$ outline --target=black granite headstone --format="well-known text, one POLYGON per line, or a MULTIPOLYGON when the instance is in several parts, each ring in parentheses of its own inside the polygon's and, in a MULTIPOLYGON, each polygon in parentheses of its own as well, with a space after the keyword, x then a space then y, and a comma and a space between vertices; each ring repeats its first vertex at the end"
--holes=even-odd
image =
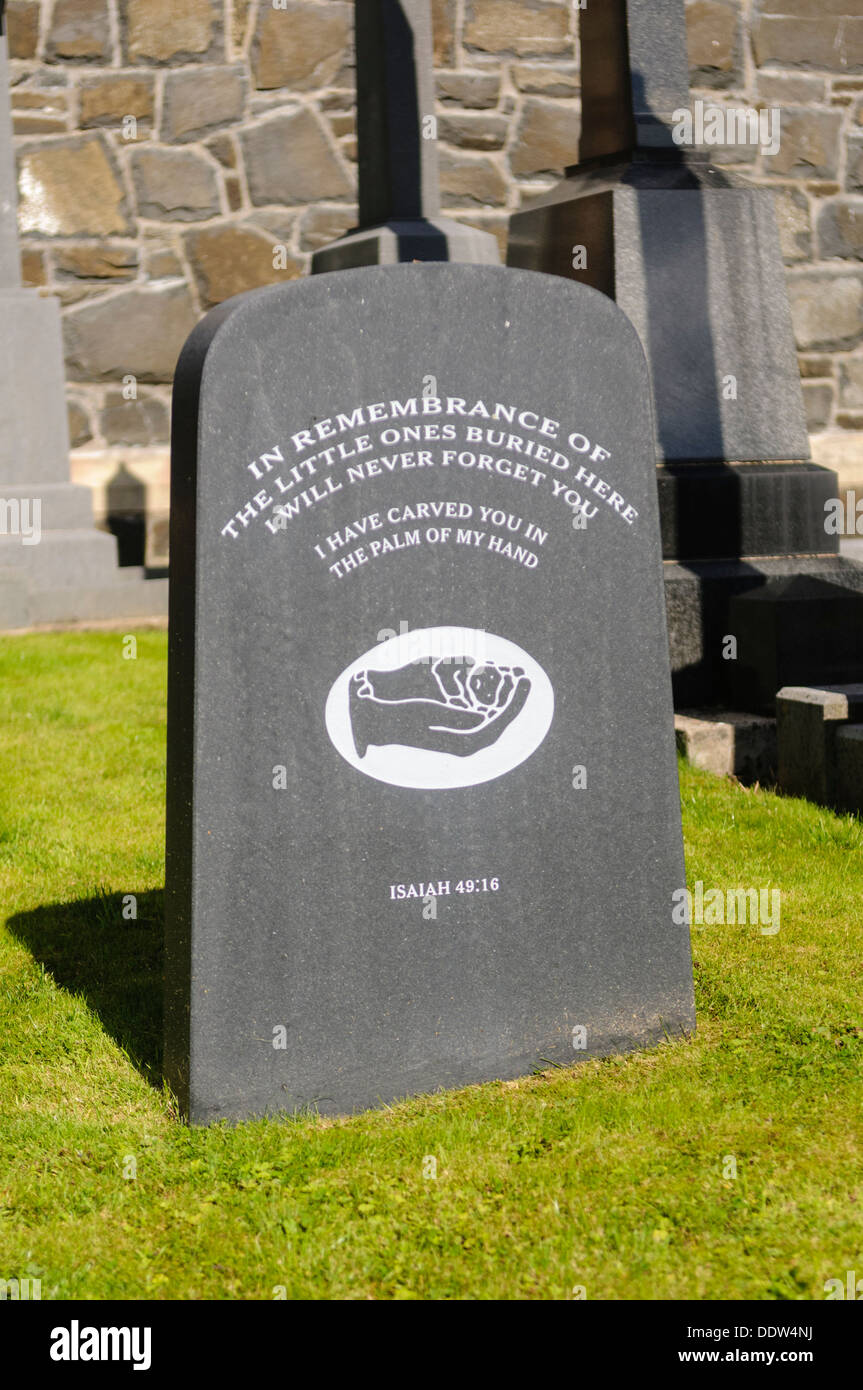
POLYGON ((673 893, 684 881, 647 369, 635 331, 608 297, 545 275, 483 266, 406 265, 363 269, 255 292, 214 309, 191 337, 177 367, 173 447, 167 898, 167 1076, 194 1122, 309 1106, 341 1113, 423 1090, 522 1074, 539 1065, 635 1047, 694 1025, 688 930, 673 920, 673 893))

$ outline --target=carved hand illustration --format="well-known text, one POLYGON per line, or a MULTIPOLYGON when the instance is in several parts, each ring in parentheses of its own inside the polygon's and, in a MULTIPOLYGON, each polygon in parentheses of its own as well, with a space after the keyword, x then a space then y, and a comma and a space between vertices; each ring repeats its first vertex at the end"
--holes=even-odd
POLYGON ((350 688, 350 716, 357 756, 364 757, 369 745, 398 744, 465 757, 494 743, 523 708, 532 684, 522 669, 490 663, 478 664, 471 657, 416 661, 394 671, 361 671, 353 676, 350 688))

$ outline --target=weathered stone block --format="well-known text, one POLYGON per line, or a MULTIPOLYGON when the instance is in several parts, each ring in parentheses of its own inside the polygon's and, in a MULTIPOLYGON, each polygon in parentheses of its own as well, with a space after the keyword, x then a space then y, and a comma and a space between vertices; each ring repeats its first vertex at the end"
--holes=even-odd
POLYGON ((236 294, 265 285, 275 284, 299 277, 303 270, 302 264, 291 256, 280 256, 277 263, 272 239, 251 228, 233 225, 228 225, 199 231, 186 238, 186 249, 202 302, 206 307, 210 307, 236 294))
MULTIPOLYGON (((248 220, 248 224, 254 232, 269 232, 275 241, 286 246, 292 242, 299 213, 295 210, 276 207, 256 209, 248 220)), ((352 226, 356 221, 356 207, 345 207, 345 215, 353 219, 352 226)))
POLYGON ((351 88, 332 91, 325 93, 318 98, 318 104, 321 110, 328 112, 334 111, 347 112, 355 112, 356 106, 356 92, 351 88))
POLYGON ((105 287, 101 282, 78 280, 68 280, 55 285, 53 292, 62 308, 77 304, 85 300, 90 300, 99 296, 104 291, 105 287))
POLYGON ((817 226, 820 255, 822 259, 841 258, 863 260, 863 200, 836 200, 825 205, 820 211, 817 226))
POLYGON ((10 96, 13 101, 13 135, 55 135, 68 129, 69 114, 67 93, 59 88, 50 88, 45 91, 13 89, 10 96))
POLYGON ((243 205, 243 194, 239 176, 233 173, 227 173, 224 178, 225 194, 229 212, 237 212, 243 205))
POLYGON ((177 60, 198 61, 212 55, 214 59, 224 55, 215 49, 220 36, 220 14, 223 6, 213 0, 184 0, 180 6, 173 0, 123 0, 121 29, 125 62, 164 63, 177 60))
POLYGON ((38 46, 40 5, 37 0, 9 0, 6 10, 7 36, 9 58, 24 60, 35 58, 38 46))
POLYGON ((569 65, 556 63, 552 66, 537 64, 514 64, 511 70, 514 84, 523 93, 553 98, 569 98, 578 96, 580 91, 580 80, 578 70, 575 64, 569 65))
POLYGON ((452 104, 473 109, 488 109, 497 105, 500 89, 500 76, 496 73, 462 72, 444 72, 436 74, 436 88, 438 100, 444 105, 452 104))
POLYGON ((353 196, 352 186, 330 145, 319 121, 311 110, 305 108, 291 114, 280 114, 241 133, 250 198, 253 204, 283 203, 289 205, 300 203, 347 199, 353 196))
POLYGON ((45 256, 43 252, 32 248, 24 247, 21 252, 21 272, 22 284, 25 288, 42 286, 47 283, 45 256))
POLYGON ((536 99, 527 99, 525 103, 517 134, 510 153, 510 167, 516 176, 552 175, 561 173, 566 166, 574 161, 580 132, 579 119, 574 108, 536 99))
POLYGON ((455 0, 432 0, 433 57, 436 66, 444 67, 451 66, 455 59, 455 0))
POLYGON ((80 88, 80 123, 83 128, 106 126, 122 127, 124 118, 131 116, 148 127, 152 125, 154 109, 154 78, 144 75, 123 75, 84 79, 80 88))
POLYGON ((239 56, 245 51, 249 25, 249 16, 254 0, 233 0, 231 11, 231 40, 234 56, 239 56))
POLYGON ((100 432, 109 445, 145 446, 168 441, 170 436, 170 424, 169 413, 166 403, 157 397, 149 396, 127 401, 120 391, 109 391, 106 395, 104 408, 100 418, 100 432))
POLYGON ((270 5, 260 7, 251 54, 251 64, 255 86, 260 90, 287 88, 297 91, 329 86, 346 62, 350 49, 352 29, 352 6, 337 0, 324 6, 308 4, 306 0, 288 0, 284 8, 275 9, 270 5))
POLYGON ((345 206, 336 209, 316 207, 310 209, 303 217, 300 239, 301 250, 313 252, 342 237, 356 224, 356 209, 345 206))
POLYGON ((863 410, 863 356, 841 360, 839 368, 840 394, 840 403, 843 408, 854 410, 863 410))
POLYGON ((176 252, 169 247, 157 245, 145 252, 144 267, 144 278, 148 280, 177 277, 184 275, 185 270, 176 252))
POLYGON ((225 169, 235 169, 237 165, 237 149, 234 141, 229 134, 218 134, 211 137, 206 143, 206 148, 225 169))
POLYGON ((759 8, 762 13, 769 15, 781 15, 802 18, 816 18, 820 16, 845 16, 856 13, 854 0, 759 0, 759 8))
POLYGON ((834 398, 834 391, 831 383, 807 381, 802 383, 803 396, 807 422, 807 428, 811 433, 826 428, 829 422, 834 398))
POLYGON ((818 356, 798 355, 798 365, 800 373, 802 379, 830 377, 832 373, 832 359, 828 356, 818 356))
POLYGON ((134 277, 138 266, 138 251, 135 245, 102 244, 59 248, 54 255, 55 272, 59 278, 109 280, 127 280, 134 277))
POLYGON ((161 133, 163 140, 181 142, 198 138, 209 130, 240 120, 243 114, 246 95, 246 78, 243 68, 212 67, 195 70, 169 73, 165 80, 161 133))
POLYGON ((346 135, 354 135, 356 130, 356 120, 354 112, 334 112, 329 118, 329 126, 335 138, 340 139, 346 135))
MULTIPOLYGON (((764 15, 755 25, 752 38, 756 62, 760 66, 770 62, 797 64, 847 72, 863 67, 863 20, 846 10, 846 15, 825 15, 819 12, 816 18, 803 18, 786 14, 780 16, 764 15)), ((850 7, 854 0, 845 0, 846 6, 850 7)))
POLYGON ((570 6, 562 3, 537 3, 529 8, 515 0, 473 0, 469 6, 463 40, 467 47, 487 53, 513 53, 519 56, 565 53, 573 49, 570 6))
POLYGON ((68 110, 68 93, 57 87, 50 87, 44 90, 13 88, 10 93, 11 104, 13 112, 20 110, 35 111, 50 115, 66 114, 68 110))
POLYGON ((70 447, 77 448, 89 441, 93 436, 91 421, 85 406, 79 400, 71 399, 67 401, 67 413, 69 433, 70 447))
POLYGON ((776 779, 776 722, 773 718, 736 712, 715 713, 696 711, 684 711, 675 715, 675 727, 678 750, 695 766, 721 776, 734 776, 746 784, 757 782, 767 786, 776 779))
POLYGON ((766 103, 783 107, 792 105, 805 106, 822 102, 825 94, 825 78, 797 72, 770 71, 762 69, 756 75, 757 91, 759 98, 766 103))
POLYGON ((849 139, 847 143, 846 162, 846 186, 850 192, 863 193, 863 139, 849 139))
POLYGON ((438 121, 438 138, 456 147, 486 151, 501 149, 505 143, 509 128, 507 118, 485 114, 459 114, 448 116, 441 116, 438 121))
POLYGON ((775 155, 764 157, 764 168, 772 175, 790 175, 797 178, 835 179, 839 162, 842 114, 834 110, 826 111, 789 107, 782 111, 780 148, 775 155))
POLYGON ((68 119, 64 116, 52 116, 40 113, 29 112, 25 113, 13 112, 12 127, 14 136, 39 135, 47 135, 65 132, 68 128, 68 119))
POLYGON ((852 347, 863 338, 863 280, 849 274, 826 274, 813 271, 792 274, 788 281, 789 298, 797 345, 801 349, 839 350, 852 347))
POLYGON ((809 202, 805 194, 797 187, 774 189, 774 202, 783 258, 787 261, 798 261, 808 259, 811 255, 811 231, 809 202))
POLYGON ((863 477, 863 439, 856 434, 837 428, 812 437, 813 459, 822 466, 833 470, 838 476, 840 487, 856 487, 863 477))
POLYGON ((152 148, 132 151, 131 168, 136 193, 139 216, 150 219, 174 221, 193 221, 206 219, 220 212, 218 179, 214 167, 195 152, 152 148))
POLYGON ((492 205, 505 205, 508 191, 506 180, 498 167, 490 159, 457 155, 443 149, 440 153, 440 186, 442 198, 445 204, 492 205))
POLYGON ((46 45, 46 56, 49 61, 63 60, 82 61, 107 61, 110 56, 110 27, 107 0, 56 0, 51 16, 46 45))
POLYGON ((21 147, 19 151, 19 225, 22 232, 46 236, 100 236, 126 233, 133 230, 120 177, 113 154, 103 136, 92 134, 46 144, 21 147))
POLYGON ((686 6, 687 42, 692 84, 706 86, 725 86, 734 81, 738 64, 738 39, 739 17, 737 6, 717 0, 696 0, 686 6))
POLYGON ((63 321, 68 375, 74 380, 93 381, 114 379, 130 373, 140 381, 171 382, 179 351, 199 316, 187 285, 152 285, 129 289, 108 299, 69 310, 63 321))

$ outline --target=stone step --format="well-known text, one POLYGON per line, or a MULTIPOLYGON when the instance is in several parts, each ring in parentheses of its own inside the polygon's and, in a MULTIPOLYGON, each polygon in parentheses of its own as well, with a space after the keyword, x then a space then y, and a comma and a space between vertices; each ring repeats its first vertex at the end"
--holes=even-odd
POLYGON ((71 483, 40 484, 35 491, 32 486, 4 484, 0 487, 0 528, 5 525, 5 535, 20 534, 20 518, 31 524, 34 518, 33 505, 34 498, 39 502, 39 524, 41 532, 89 529, 93 528, 93 510, 92 493, 89 488, 71 483))
POLYGON ((39 592, 72 586, 92 587, 111 583, 118 569, 116 539, 109 534, 92 529, 77 529, 44 532, 38 544, 26 545, 19 536, 0 535, 0 572, 10 571, 24 575, 31 590, 39 592))
POLYGON ((678 750, 695 766, 719 775, 737 777, 742 783, 768 785, 775 783, 777 762, 776 739, 776 719, 732 711, 707 711, 691 710, 675 713, 675 727, 678 750))
MULTIPOLYGON (((164 578, 146 578, 142 568, 130 567, 116 572, 122 577, 112 583, 68 590, 46 590, 29 595, 28 621, 25 626, 76 622, 165 617, 168 611, 168 580, 164 578)), ((0 610, 0 627, 7 626, 0 610)))

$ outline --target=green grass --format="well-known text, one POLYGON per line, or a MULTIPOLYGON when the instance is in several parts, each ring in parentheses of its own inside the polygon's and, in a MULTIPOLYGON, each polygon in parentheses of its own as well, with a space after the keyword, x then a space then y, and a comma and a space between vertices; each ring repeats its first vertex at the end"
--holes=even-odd
POLYGON ((137 660, 124 660, 119 632, 0 638, 0 881, 5 929, 0 929, 0 1277, 41 1277, 43 1298, 272 1298, 280 1285, 290 1298, 570 1298, 578 1285, 593 1299, 822 1299, 824 1281, 863 1267, 861 900, 863 896, 863 834, 859 821, 681 768, 688 877, 712 886, 780 886, 781 931, 766 937, 754 926, 694 929, 699 1030, 695 1039, 669 1042, 649 1052, 422 1098, 344 1120, 310 1117, 188 1130, 159 1083, 160 936, 162 923, 165 635, 139 632, 137 660), (122 920, 123 895, 138 895, 138 920, 122 920), (437 1178, 422 1176, 427 1155, 437 1160, 437 1178), (725 1155, 736 1160, 737 1178, 723 1176, 725 1155))

